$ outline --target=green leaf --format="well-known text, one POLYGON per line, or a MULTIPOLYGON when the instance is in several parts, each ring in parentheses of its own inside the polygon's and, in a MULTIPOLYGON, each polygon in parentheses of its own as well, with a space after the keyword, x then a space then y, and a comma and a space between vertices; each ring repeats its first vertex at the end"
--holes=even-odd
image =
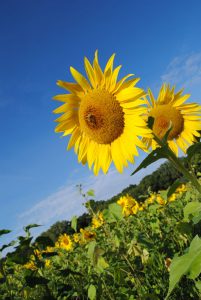
POLYGON ((108 223, 112 223, 116 222, 116 220, 113 215, 109 209, 104 209, 102 212, 104 220, 108 223))
POLYGON ((169 126, 169 127, 167 131, 163 137, 162 140, 163 143, 166 143, 168 139, 169 134, 173 127, 172 124, 171 120, 169 126))
POLYGON ((7 234, 11 232, 11 230, 2 229, 1 231, 0 229, 0 236, 3 235, 7 234))
POLYGON ((176 180, 169 188, 167 194, 168 199, 176 190, 182 183, 186 183, 186 180, 184 178, 180 178, 176 180))
POLYGON ((168 293, 165 299, 168 299, 169 296, 175 287, 179 282, 181 278, 183 275, 187 275, 189 273, 188 277, 191 279, 194 279, 198 277, 201 272, 201 239, 197 236, 195 236, 191 243, 187 253, 182 256, 178 257, 174 257, 171 263, 170 268, 169 288, 168 293))
POLYGON ((121 206, 116 203, 113 203, 109 205, 109 210, 112 215, 116 221, 124 219, 123 218, 122 210, 121 206))
POLYGON ((187 150, 187 159, 188 161, 192 158, 194 154, 201 151, 201 142, 197 142, 199 143, 196 143, 190 146, 187 150))
POLYGON ((34 224, 31 224, 27 225, 27 226, 23 228, 25 232, 29 231, 32 227, 33 228, 41 226, 42 225, 34 224))
POLYGON ((74 229, 75 232, 77 232, 77 216, 73 216, 71 220, 71 228, 74 229))
POLYGON ((95 195, 94 191, 95 190, 91 189, 89 190, 88 190, 86 194, 89 196, 90 196, 94 197, 95 195))
POLYGON ((91 300, 95 300, 96 298, 96 287, 95 286, 91 284, 88 289, 88 298, 91 300))
POLYGON ((89 243, 88 246, 88 256, 93 262, 95 248, 96 246, 96 241, 93 241, 89 243))
POLYGON ((109 267, 109 265, 105 260, 103 256, 99 256, 101 257, 98 257, 96 268, 96 270, 100 273, 104 272, 105 269, 109 267))
POLYGON ((189 203, 185 206, 183 211, 184 213, 184 217, 183 221, 186 222, 188 222, 192 220, 194 224, 197 224, 201 219, 201 203, 199 202, 191 202, 189 203))
POLYGON ((201 295, 201 281, 195 281, 195 285, 201 295))
POLYGON ((24 227, 23 228, 25 232, 26 232, 28 237, 30 236, 30 229, 33 228, 41 226, 42 225, 34 224, 29 224, 28 226, 24 227))
POLYGON ((4 244, 0 249, 0 253, 1 252, 5 249, 12 246, 16 243, 16 241, 12 241, 8 244, 4 244))
POLYGON ((148 123, 147 121, 148 128, 152 129, 154 124, 154 118, 150 116, 149 118, 148 116, 148 123))
POLYGON ((147 167, 148 166, 153 163, 160 159, 165 158, 167 158, 166 152, 167 148, 167 146, 163 146, 163 147, 158 148, 151 152, 142 162, 131 175, 131 176, 138 172, 140 170, 147 167))

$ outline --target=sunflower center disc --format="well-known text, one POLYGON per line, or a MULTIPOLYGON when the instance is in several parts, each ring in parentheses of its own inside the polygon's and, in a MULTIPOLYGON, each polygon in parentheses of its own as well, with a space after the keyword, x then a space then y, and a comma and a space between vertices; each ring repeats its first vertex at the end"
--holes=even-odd
POLYGON ((162 138, 165 134, 169 128, 170 125, 172 125, 172 129, 169 134, 168 139, 169 140, 171 140, 175 138, 182 132, 184 124, 184 120, 181 114, 177 109, 173 107, 168 104, 162 104, 164 105, 159 105, 152 109, 152 110, 150 114, 154 119, 153 132, 160 138, 162 138))
POLYGON ((100 144, 110 144, 116 139, 123 133, 124 125, 124 114, 122 108, 118 102, 114 98, 112 94, 105 90, 101 90, 97 89, 90 92, 83 97, 80 105, 79 114, 79 119, 81 130, 87 135, 94 141, 100 144))

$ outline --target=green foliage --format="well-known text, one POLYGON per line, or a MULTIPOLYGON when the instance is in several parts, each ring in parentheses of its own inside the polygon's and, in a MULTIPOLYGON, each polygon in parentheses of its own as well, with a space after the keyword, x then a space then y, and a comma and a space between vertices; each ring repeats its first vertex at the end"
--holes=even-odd
POLYGON ((2 229, 4 230, 0 230, 0 236, 5 235, 3 234, 7 234, 11 232, 12 231, 8 230, 2 229))
POLYGON ((77 218, 78 217, 74 216, 73 217, 71 220, 71 224, 72 230, 73 228, 76 233, 77 229, 77 218))
POLYGON ((167 158, 166 153, 166 151, 165 151, 167 147, 164 146, 164 147, 157 148, 148 155, 143 161, 135 170, 131 175, 133 175, 135 174, 140 170, 147 167, 148 166, 157 161, 160 159, 165 158, 167 158))
POLYGON ((193 220, 195 209, 190 208, 191 203, 200 203, 198 202, 188 202, 196 199, 197 195, 192 188, 186 193, 179 195, 176 201, 163 205, 151 204, 142 211, 128 217, 123 217, 121 207, 115 203, 110 204, 103 212, 105 223, 98 229, 87 228, 96 233, 95 238, 88 241, 73 244, 73 249, 68 251, 54 248, 54 252, 46 252, 46 247, 51 241, 42 235, 33 245, 30 236, 18 237, 19 244, 14 254, 10 254, 0 263, 0 293, 2 298, 38 300, 51 299, 79 299, 122 300, 149 299, 164 300, 167 294, 170 300, 182 299, 189 300, 199 300, 200 286, 200 254, 201 240, 198 236, 200 223, 194 224, 193 220), (34 257, 34 269, 27 269, 26 264, 34 257), (167 263, 172 258, 169 272, 167 263), (40 255, 36 255, 35 249, 39 250, 40 255), (169 273, 170 281, 169 294, 168 294, 169 273), (46 260, 50 262, 46 267, 46 260), (21 257, 26 258, 23 262, 21 257))
POLYGON ((88 296, 90 300, 95 300, 96 298, 96 287, 95 286, 91 284, 88 289, 88 296))
POLYGON ((168 292, 166 299, 168 299, 169 296, 175 287, 175 286, 180 280, 182 276, 188 274, 188 278, 192 279, 196 279, 199 275, 201 272, 201 239, 197 236, 195 236, 191 243, 187 253, 180 257, 175 256, 172 261, 170 269, 170 277, 169 282, 170 280, 168 292))
MULTIPOLYGON (((196 191, 188 185, 188 192, 177 194, 177 200, 173 202, 168 202, 170 197, 182 181, 181 174, 166 162, 156 171, 142 179, 138 185, 131 185, 125 189, 118 195, 106 201, 97 201, 87 198, 95 196, 93 190, 83 193, 81 184, 78 187, 87 204, 88 212, 79 217, 73 217, 71 221, 56 222, 50 229, 42 234, 33 242, 30 229, 40 225, 32 224, 25 227, 25 236, 21 236, 6 245, 1 246, 1 251, 15 243, 15 250, 0 260, 0 296, 2 300, 11 299, 45 300, 58 299, 58 300, 75 299, 125 300, 146 299, 162 300, 166 298, 173 300, 199 300, 201 295, 201 237, 201 214, 200 197, 196 191), (124 217, 121 206, 116 203, 120 196, 128 194, 132 196, 142 203, 149 197, 151 192, 157 192, 162 189, 160 195, 167 202, 162 205, 155 202, 144 208, 135 215, 124 217), (72 250, 58 249, 54 246, 60 235, 65 233, 71 237, 79 232, 81 228, 91 231, 95 234, 89 240, 74 242, 72 250), (104 222, 101 227, 95 229, 91 227, 92 216, 98 211, 102 211, 104 222), (168 188, 173 182, 173 186, 168 188)), ((198 174, 199 167, 201 171, 201 153, 194 153, 192 148, 189 161, 182 160, 191 171, 198 174)), ((7 234, 10 230, 0 230, 0 235, 7 234)))

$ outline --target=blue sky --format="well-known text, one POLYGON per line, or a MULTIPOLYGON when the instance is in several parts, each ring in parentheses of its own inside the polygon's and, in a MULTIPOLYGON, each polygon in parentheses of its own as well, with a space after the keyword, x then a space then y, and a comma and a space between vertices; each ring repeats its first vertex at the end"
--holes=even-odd
MULTIPOLYGON (((66 152, 67 139, 61 139, 54 131, 55 123, 52 111, 58 104, 51 100, 54 95, 64 92, 55 85, 57 79, 72 81, 69 69, 71 65, 84 73, 83 59, 86 55, 91 61, 95 50, 99 50, 100 63, 103 67, 111 53, 116 52, 116 64, 123 64, 120 76, 130 73, 134 73, 141 78, 139 85, 144 88, 151 87, 156 94, 163 80, 175 84, 179 87, 185 87, 185 91, 192 94, 191 100, 200 102, 201 96, 201 21, 200 17, 201 7, 201 1, 163 1, 159 0, 151 1, 146 0, 136 1, 93 1, 13 0, 0 2, 0 135, 1 139, 0 154, 0 228, 6 228, 18 230, 30 222, 39 222, 44 225, 38 232, 46 228, 57 220, 68 219, 73 215, 81 213, 83 209, 82 202, 75 187, 76 184, 83 183, 85 189, 94 187, 98 199, 108 198, 130 184, 138 181, 144 175, 153 169, 146 170, 134 178, 129 176, 134 167, 133 165, 122 175, 117 174, 113 168, 107 176, 100 175, 96 177, 85 167, 79 165, 73 151, 66 152)), ((141 156, 136 163, 141 161, 141 156)))

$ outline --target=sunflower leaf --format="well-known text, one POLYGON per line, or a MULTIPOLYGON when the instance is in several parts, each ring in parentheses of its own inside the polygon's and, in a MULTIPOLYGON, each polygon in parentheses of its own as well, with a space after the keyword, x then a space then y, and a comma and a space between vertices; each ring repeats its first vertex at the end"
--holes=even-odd
POLYGON ((168 137, 173 127, 172 124, 172 123, 171 121, 168 129, 164 136, 163 135, 162 141, 163 143, 167 143, 168 137))
POLYGON ((135 174, 140 170, 144 168, 145 168, 158 160, 163 158, 167 158, 167 147, 165 144, 163 147, 159 148, 156 149, 149 154, 136 169, 131 175, 131 176, 135 174))
POLYGON ((188 161, 190 161, 194 154, 201 151, 201 142, 197 142, 199 143, 196 143, 190 146, 187 150, 187 157, 188 161))
POLYGON ((71 220, 71 228, 74 229, 75 232, 77 232, 77 217, 75 216, 73 216, 71 220))
POLYGON ((154 124, 154 118, 150 116, 148 119, 147 125, 148 123, 148 128, 152 129, 154 124))
POLYGON ((1 230, 0 231, 0 236, 6 234, 7 234, 11 232, 11 230, 3 229, 1 230))
POLYGON ((188 278, 192 279, 196 279, 199 275, 201 271, 201 239, 200 239, 197 234, 192 241, 188 250, 183 256, 177 256, 176 254, 171 263, 170 268, 169 288, 168 293, 165 299, 166 300, 168 299, 171 293, 175 287, 179 282, 183 275, 188 275, 188 278))

